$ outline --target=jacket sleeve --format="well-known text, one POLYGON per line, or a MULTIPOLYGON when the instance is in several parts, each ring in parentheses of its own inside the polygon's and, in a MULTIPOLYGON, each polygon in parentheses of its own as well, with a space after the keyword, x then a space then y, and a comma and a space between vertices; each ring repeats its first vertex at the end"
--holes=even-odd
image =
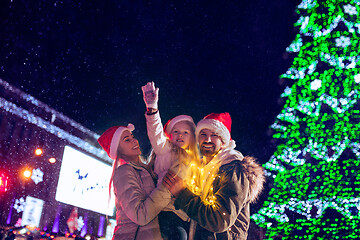
MULTIPOLYGON (((161 185, 153 190, 149 196, 146 196, 145 190, 141 187, 141 181, 152 181, 151 177, 148 179, 141 179, 141 178, 137 170, 135 170, 132 166, 128 165, 122 165, 116 169, 114 176, 114 190, 117 202, 120 204, 124 212, 130 220, 139 225, 142 226, 147 224, 155 218, 164 207, 168 205, 171 199, 171 195, 165 187, 161 185)), ((155 186, 145 183, 145 186, 150 187, 155 186)))
POLYGON ((199 196, 193 194, 190 190, 186 189, 182 191, 174 203, 175 207, 183 210, 190 218, 194 220, 202 227, 210 231, 219 233, 225 231, 234 224, 243 207, 247 202, 247 198, 249 187, 249 183, 248 179, 241 170, 241 166, 238 161, 234 161, 238 163, 231 163, 220 168, 219 172, 214 181, 214 192, 216 199, 217 207, 213 207, 212 205, 206 205, 199 196))
POLYGON ((160 116, 159 111, 158 112, 152 115, 145 114, 147 127, 147 132, 150 142, 155 153, 155 154, 159 155, 168 150, 167 148, 170 148, 169 144, 166 137, 164 133, 163 127, 160 116))

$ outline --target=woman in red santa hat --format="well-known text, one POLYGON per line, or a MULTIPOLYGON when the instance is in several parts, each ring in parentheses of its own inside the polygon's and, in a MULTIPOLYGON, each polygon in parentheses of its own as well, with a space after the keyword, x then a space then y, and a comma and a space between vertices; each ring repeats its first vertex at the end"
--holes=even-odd
POLYGON ((113 240, 138 239, 145 240, 162 239, 159 227, 157 215, 168 203, 161 204, 161 194, 155 186, 155 182, 150 173, 145 167, 141 153, 138 140, 133 135, 134 125, 129 124, 126 126, 115 126, 110 128, 103 133, 98 140, 99 143, 107 153, 110 158, 114 160, 113 170, 109 186, 109 195, 110 193, 112 184, 114 189, 116 208, 116 226, 114 231, 113 240))

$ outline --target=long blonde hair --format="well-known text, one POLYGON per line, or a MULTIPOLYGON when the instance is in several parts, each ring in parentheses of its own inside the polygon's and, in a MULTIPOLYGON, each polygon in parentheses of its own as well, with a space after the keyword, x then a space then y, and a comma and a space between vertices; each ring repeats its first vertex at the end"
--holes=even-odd
POLYGON ((109 186, 109 197, 108 201, 110 201, 111 197, 112 186, 113 182, 114 174, 118 164, 120 162, 120 158, 117 156, 113 163, 112 170, 111 179, 110 177, 109 186))
POLYGON ((186 173, 182 176, 183 180, 187 188, 193 192, 199 194, 198 191, 199 182, 198 181, 198 172, 199 166, 202 166, 199 150, 197 146, 195 131, 195 127, 191 124, 189 122, 185 121, 189 126, 191 130, 191 136, 188 149, 186 150, 170 142, 175 156, 179 161, 180 165, 179 172, 182 171, 186 173), (187 168, 182 170, 181 167, 187 168))
MULTIPOLYGON (((113 180, 116 168, 119 166, 124 164, 128 162, 122 158, 121 159, 121 154, 119 146, 117 149, 117 155, 115 160, 114 160, 112 168, 112 172, 111 177, 109 183, 109 202, 111 198, 112 184, 113 186, 113 180)), ((141 164, 145 164, 145 162, 143 157, 140 153, 139 158, 139 163, 141 164)))

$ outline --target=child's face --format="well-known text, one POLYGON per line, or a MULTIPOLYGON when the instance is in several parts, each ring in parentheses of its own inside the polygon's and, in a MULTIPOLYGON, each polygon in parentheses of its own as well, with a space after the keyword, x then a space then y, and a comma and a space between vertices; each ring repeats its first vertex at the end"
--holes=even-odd
POLYGON ((170 141, 174 144, 181 148, 186 149, 188 148, 192 138, 194 134, 192 132, 190 126, 186 122, 182 121, 177 123, 176 123, 173 128, 170 135, 170 141))

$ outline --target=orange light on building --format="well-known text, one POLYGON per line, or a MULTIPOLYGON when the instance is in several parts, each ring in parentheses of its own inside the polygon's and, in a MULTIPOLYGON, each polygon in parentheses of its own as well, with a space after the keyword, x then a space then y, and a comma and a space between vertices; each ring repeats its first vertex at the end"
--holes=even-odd
POLYGON ((52 157, 47 160, 51 163, 52 163, 52 164, 56 162, 56 158, 52 157))
POLYGON ((23 173, 23 174, 25 178, 29 178, 31 175, 31 171, 29 170, 25 170, 23 173))
POLYGON ((32 224, 26 226, 26 228, 31 232, 26 232, 29 234, 32 232, 30 231, 35 231, 36 230, 36 226, 32 224))
POLYGON ((41 156, 43 154, 43 150, 41 148, 37 148, 36 150, 35 148, 35 155, 37 156, 41 156))

